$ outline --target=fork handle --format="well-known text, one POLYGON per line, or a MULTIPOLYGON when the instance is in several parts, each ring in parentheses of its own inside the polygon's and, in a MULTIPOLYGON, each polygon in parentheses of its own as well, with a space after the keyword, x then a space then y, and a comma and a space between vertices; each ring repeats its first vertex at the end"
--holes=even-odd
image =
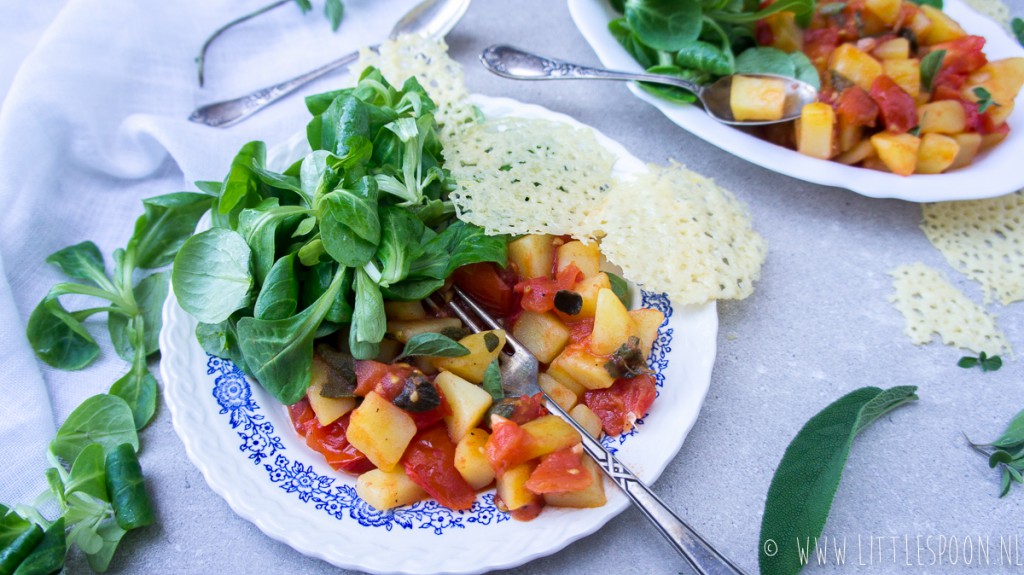
POLYGON ((545 404, 549 411, 558 413, 581 433, 583 447, 613 482, 621 488, 632 501, 686 560, 697 575, 745 575, 743 571, 722 555, 681 519, 642 481, 585 430, 557 404, 545 395, 545 404))
POLYGON ((349 66, 359 58, 359 52, 353 52, 338 59, 289 80, 253 92, 235 99, 208 104, 198 108, 188 117, 191 121, 214 127, 226 127, 245 119, 306 84, 337 69, 349 66))

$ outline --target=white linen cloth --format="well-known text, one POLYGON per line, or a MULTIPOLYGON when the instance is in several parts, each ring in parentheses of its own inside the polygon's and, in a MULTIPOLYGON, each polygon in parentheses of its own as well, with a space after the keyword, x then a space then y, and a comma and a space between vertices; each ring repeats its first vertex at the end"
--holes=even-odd
MULTIPOLYGON (((104 0, 4 2, 0 10, 0 271, 0 503, 29 503, 44 490, 45 449, 59 425, 84 398, 103 392, 128 369, 112 350, 102 317, 87 324, 103 350, 97 362, 80 373, 50 369, 35 358, 25 338, 25 320, 53 284, 66 279, 44 259, 56 250, 87 240, 94 241, 109 260, 112 251, 127 244, 143 198, 192 188, 191 181, 223 179, 232 156, 244 142, 259 138, 272 145, 303 129, 308 116, 301 96, 289 97, 232 129, 210 128, 189 122, 186 118, 197 105, 233 97, 304 72, 357 48, 380 41, 414 1, 345 0, 346 15, 338 33, 332 33, 318 1, 308 15, 291 3, 228 31, 215 42, 207 55, 206 88, 198 88, 194 59, 205 37, 220 25, 266 4, 267 0, 227 1, 123 2, 104 0)), ((346 74, 335 73, 314 86, 326 90, 340 86, 346 74)))

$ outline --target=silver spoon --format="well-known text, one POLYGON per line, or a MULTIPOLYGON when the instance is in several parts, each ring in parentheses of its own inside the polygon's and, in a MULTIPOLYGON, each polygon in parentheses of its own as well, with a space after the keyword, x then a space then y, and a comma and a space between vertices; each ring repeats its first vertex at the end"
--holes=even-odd
MULTIPOLYGON (((245 119, 300 87, 334 70, 349 66, 358 59, 358 52, 353 52, 323 66, 289 80, 234 99, 205 105, 198 108, 188 117, 191 121, 215 127, 226 127, 245 119)), ((415 6, 396 23, 389 35, 389 40, 405 34, 418 34, 433 39, 441 38, 451 31, 467 10, 472 0, 426 0, 415 6)))
POLYGON ((730 104, 732 82, 736 75, 726 76, 709 85, 705 86, 672 76, 618 71, 589 67, 535 55, 507 45, 494 45, 485 49, 480 56, 483 65, 490 71, 500 76, 513 79, 532 80, 587 79, 639 81, 670 85, 683 88, 695 94, 711 117, 725 124, 744 126, 764 125, 784 122, 799 118, 803 105, 817 101, 818 92, 812 85, 791 78, 767 74, 742 74, 754 78, 776 78, 784 81, 785 97, 782 117, 775 120, 735 120, 730 104))

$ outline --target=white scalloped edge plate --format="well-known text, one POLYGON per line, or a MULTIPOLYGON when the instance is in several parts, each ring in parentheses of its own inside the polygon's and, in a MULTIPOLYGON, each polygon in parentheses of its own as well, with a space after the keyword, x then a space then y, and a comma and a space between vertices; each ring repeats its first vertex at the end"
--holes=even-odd
MULTIPOLYGON (((552 553, 593 532, 627 507, 628 499, 606 480, 607 506, 583 510, 547 508, 532 522, 517 522, 495 508, 492 491, 479 495, 472 510, 456 513, 429 501, 381 513, 369 507, 355 495, 353 478, 327 467, 320 455, 307 448, 293 431, 285 408, 229 362, 205 354, 194 337, 195 320, 179 307, 172 291, 163 309, 161 373, 174 427, 191 459, 214 491, 223 497, 237 514, 255 524, 263 532, 305 554, 339 566, 377 573, 478 573, 515 566, 552 553)), ((668 317, 659 334, 650 362, 657 372, 659 398, 634 432, 604 442, 647 483, 655 480, 678 451, 696 419, 709 386, 715 356, 718 319, 714 302, 701 306, 673 306, 665 296, 643 292, 643 305, 660 308, 668 317)), ((513 116, 551 119, 581 126, 569 117, 508 99, 473 97, 486 116, 513 116)), ((304 139, 297 137, 271 151, 267 164, 279 169, 303 153, 304 139)), ((598 140, 619 158, 616 168, 622 175, 647 169, 618 144, 597 133, 598 140)))
MULTIPOLYGON (((930 202, 990 198, 1014 192, 1024 187, 1024 172, 1019 165, 1024 155, 1024 92, 1017 96, 1015 109, 1008 122, 1012 130, 1006 140, 978 157, 970 166, 944 174, 902 176, 811 158, 714 121, 698 107, 667 102, 649 94, 632 83, 628 87, 640 99, 654 106, 680 127, 723 150, 767 169, 809 182, 845 188, 868 197, 901 199, 914 202, 930 202)), ((605 0, 568 0, 569 11, 577 27, 606 67, 628 71, 643 71, 608 31, 607 23, 618 15, 605 0)), ((997 24, 972 10, 958 0, 945 0, 945 12, 959 22, 966 31, 986 38, 985 52, 990 60, 1024 55, 1024 49, 997 24)))

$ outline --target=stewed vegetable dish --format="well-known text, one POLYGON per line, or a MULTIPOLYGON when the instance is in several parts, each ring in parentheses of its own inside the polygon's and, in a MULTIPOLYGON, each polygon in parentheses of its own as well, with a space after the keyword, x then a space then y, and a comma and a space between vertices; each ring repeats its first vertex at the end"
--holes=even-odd
POLYGON ((505 329, 471 334, 460 320, 419 301, 385 301, 387 333, 376 359, 356 360, 345 349, 345 338, 326 337, 316 343, 312 379, 306 397, 288 408, 296 431, 334 468, 358 476, 356 488, 361 498, 377 509, 387 509, 431 497, 453 510, 470 509, 479 490, 495 486, 497 504, 521 521, 534 518, 546 505, 566 507, 597 507, 606 503, 602 473, 583 451, 579 431, 543 407, 543 396, 503 397, 498 359, 509 332, 541 361, 540 387, 594 437, 628 431, 646 414, 656 396, 655 379, 646 362, 665 315, 654 309, 628 309, 628 287, 620 277, 602 270, 598 244, 544 235, 526 235, 508 243, 508 266, 484 262, 458 268, 450 280, 502 321, 505 329))

